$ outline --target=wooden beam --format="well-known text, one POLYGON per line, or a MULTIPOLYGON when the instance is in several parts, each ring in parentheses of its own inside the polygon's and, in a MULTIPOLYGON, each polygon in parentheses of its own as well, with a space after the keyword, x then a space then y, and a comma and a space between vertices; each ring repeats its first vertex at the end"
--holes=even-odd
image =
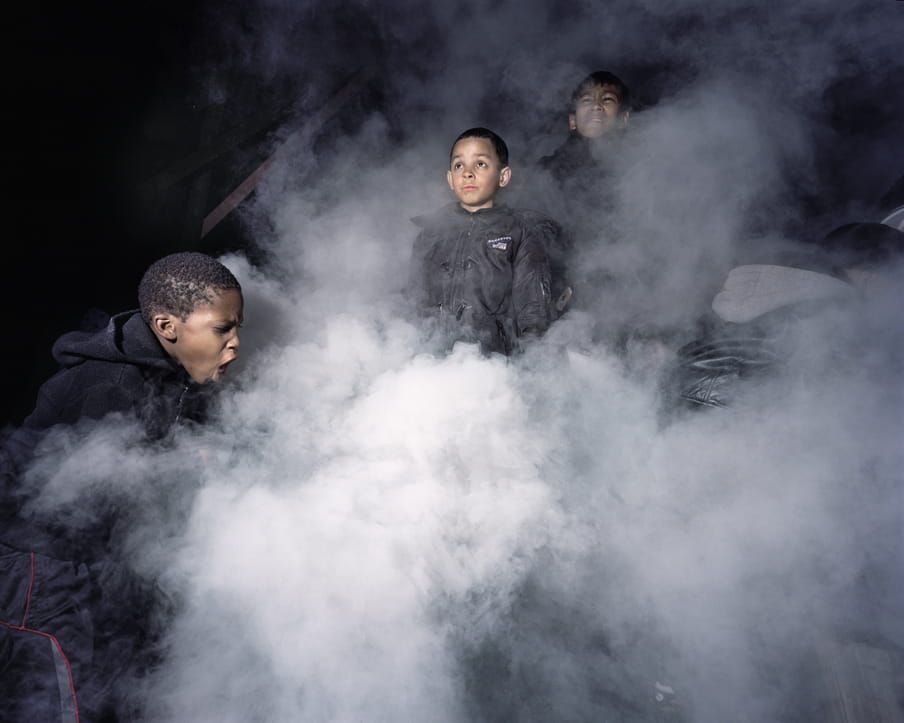
POLYGON ((829 705, 824 723, 904 723, 904 713, 897 699, 904 670, 904 661, 900 652, 892 649, 879 648, 857 642, 843 643, 835 641, 824 641, 817 649, 824 682, 829 695, 829 705))
MULTIPOLYGON (((244 141, 278 122, 279 118, 284 117, 287 113, 287 107, 276 111, 270 110, 259 113, 239 127, 232 129, 200 149, 172 164, 143 183, 143 192, 157 194, 165 191, 183 179, 199 171, 244 141)), ((213 113, 222 116, 222 109, 218 108, 213 113)))
POLYGON ((295 148, 310 140, 317 131, 356 94, 361 90, 371 77, 370 72, 365 70, 357 73, 324 104, 320 109, 307 119, 301 128, 290 135, 281 145, 214 209, 204 219, 201 231, 201 239, 205 236, 250 194, 266 175, 275 163, 295 148))

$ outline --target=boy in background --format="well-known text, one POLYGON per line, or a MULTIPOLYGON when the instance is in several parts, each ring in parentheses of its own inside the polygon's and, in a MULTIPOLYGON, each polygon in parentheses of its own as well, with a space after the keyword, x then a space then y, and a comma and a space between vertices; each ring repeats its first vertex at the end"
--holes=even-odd
POLYGON ((530 175, 519 194, 519 205, 536 209, 544 215, 556 219, 557 225, 547 236, 547 249, 549 253, 556 312, 561 313, 570 305, 587 309, 593 307, 592 301, 606 278, 586 278, 587 254, 600 246, 615 242, 611 216, 615 206, 614 186, 621 153, 620 142, 628 126, 631 109, 631 92, 622 80, 608 71, 596 71, 585 77, 571 92, 566 112, 570 134, 552 153, 539 159, 536 172, 530 175))
POLYGON ((497 134, 486 128, 476 127, 464 131, 455 139, 450 154, 450 167, 446 174, 447 184, 458 200, 428 216, 412 219, 421 229, 414 243, 408 287, 420 311, 435 314, 442 324, 451 324, 456 338, 479 343, 484 351, 511 354, 521 337, 541 335, 549 325, 551 309, 549 263, 541 228, 535 216, 514 210, 496 202, 497 193, 511 180, 507 145, 497 134))
POLYGON ((615 145, 622 132, 627 129, 631 110, 631 92, 620 78, 608 71, 597 71, 588 75, 576 86, 571 95, 568 116, 569 136, 552 154, 541 159, 540 166, 549 172, 557 182, 576 187, 583 187, 605 179, 611 154, 617 151, 615 145))
POLYGON ((130 713, 123 713, 120 686, 141 669, 153 601, 118 560, 115 529, 127 526, 131 510, 112 507, 113 518, 105 517, 90 529, 64 530, 59 522, 29 511, 30 492, 25 490, 20 477, 35 456, 37 446, 52 427, 100 419, 114 413, 138 420, 149 441, 160 441, 181 422, 203 422, 211 386, 220 380, 238 353, 243 301, 240 285, 228 268, 201 253, 179 253, 161 259, 150 266, 139 284, 140 309, 118 314, 100 331, 67 333, 56 342, 52 352, 63 368, 41 387, 33 413, 5 440, 0 458, 0 700, 7 720, 80 721, 129 719, 130 713))

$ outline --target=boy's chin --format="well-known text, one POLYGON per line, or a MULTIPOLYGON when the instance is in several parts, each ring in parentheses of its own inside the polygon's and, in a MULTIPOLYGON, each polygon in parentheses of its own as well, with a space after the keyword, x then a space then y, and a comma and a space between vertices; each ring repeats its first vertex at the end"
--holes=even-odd
POLYGON ((219 367, 211 371, 203 373, 194 373, 188 372, 189 377, 193 383, 202 385, 211 384, 216 384, 220 382, 225 374, 225 368, 219 367))
POLYGON ((493 207, 493 202, 475 202, 473 199, 459 198, 459 205, 464 209, 471 212, 488 208, 493 207))

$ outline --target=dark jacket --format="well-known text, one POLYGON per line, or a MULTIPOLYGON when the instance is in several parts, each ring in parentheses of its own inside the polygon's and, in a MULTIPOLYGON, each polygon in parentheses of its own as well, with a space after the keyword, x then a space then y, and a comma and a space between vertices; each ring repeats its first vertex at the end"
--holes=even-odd
MULTIPOLYGON (((0 540, 17 544, 24 534, 12 531, 26 523, 17 516, 26 499, 18 477, 28 466, 38 445, 52 427, 59 425, 72 425, 85 420, 98 420, 114 412, 133 416, 139 420, 149 440, 159 440, 180 420, 200 422, 205 418, 210 388, 192 382, 185 371, 168 356, 138 311, 129 311, 113 316, 102 330, 70 332, 60 337, 53 346, 52 354, 63 368, 40 387, 34 409, 19 428, 7 435, 0 450, 0 524, 0 540)), ((30 548, 38 543, 37 531, 33 530, 26 536, 32 538, 30 548)))
POLYGON ((566 286, 575 293, 570 306, 592 308, 592 299, 609 280, 597 273, 588 276, 587 268, 597 269, 598 263, 596 249, 615 240, 612 211, 615 207, 615 183, 620 152, 620 136, 590 140, 573 131, 554 152, 538 161, 538 172, 532 175, 525 185, 523 204, 536 209, 553 218, 560 224, 557 241, 550 248, 554 292, 557 297, 566 286))
POLYGON ((128 527, 134 508, 106 500, 85 502, 97 508, 88 526, 71 526, 28 506, 30 494, 24 490, 20 479, 48 430, 59 425, 73 425, 117 412, 138 418, 149 440, 160 440, 178 420, 202 420, 208 390, 192 382, 182 368, 172 361, 136 310, 114 316, 102 331, 66 333, 53 347, 53 354, 63 368, 40 388, 35 408, 22 425, 4 440, 0 464, 0 701, 21 720, 111 720, 132 718, 120 697, 120 690, 129 686, 129 676, 139 674, 148 661, 146 656, 149 619, 156 602, 152 589, 120 559, 117 531, 128 527))
POLYGON ((200 420, 204 413, 206 390, 190 380, 186 372, 169 357, 138 311, 129 311, 114 316, 103 330, 95 332, 72 332, 59 337, 51 352, 63 368, 40 388, 34 410, 22 425, 30 429, 46 429, 56 424, 72 424, 84 418, 99 419, 112 412, 134 413, 142 423, 151 438, 159 438, 179 419, 200 420))
MULTIPOLYGON (((171 360, 137 310, 114 315, 103 329, 91 332, 78 331, 65 334, 56 341, 51 352, 63 368, 40 387, 34 411, 25 419, 21 428, 12 432, 3 442, 0 469, 2 500, 0 540, 18 546, 28 539, 27 549, 37 549, 54 556, 62 556, 59 551, 48 547, 43 541, 47 534, 39 534, 38 527, 20 518, 19 511, 27 500, 18 478, 30 462, 38 445, 52 427, 100 419, 111 413, 121 413, 138 419, 149 441, 161 440, 177 421, 204 421, 211 387, 193 382, 184 370, 171 360)), ((69 549, 69 541, 56 540, 51 547, 69 549)), ((93 548, 97 542, 80 536, 81 545, 93 548)))
POLYGON ((453 202, 429 216, 412 219, 421 229, 414 243, 409 278, 409 290, 414 302, 422 312, 455 320, 457 338, 479 342, 485 350, 509 354, 513 349, 517 338, 527 334, 541 334, 549 326, 551 313, 550 270, 542 229, 535 216, 499 205, 471 213, 453 202))
POLYGON ((559 187, 564 205, 560 212, 568 215, 554 216, 564 223, 576 217, 598 215, 600 211, 609 212, 614 205, 614 183, 617 158, 620 152, 618 138, 588 139, 573 131, 551 155, 541 158, 538 165, 550 175, 559 187))
POLYGON ((594 143, 601 143, 582 136, 573 130, 566 138, 550 155, 542 157, 539 161, 540 167, 550 172, 557 181, 563 181, 575 174, 590 171, 602 171, 601 163, 597 159, 593 151, 594 143))

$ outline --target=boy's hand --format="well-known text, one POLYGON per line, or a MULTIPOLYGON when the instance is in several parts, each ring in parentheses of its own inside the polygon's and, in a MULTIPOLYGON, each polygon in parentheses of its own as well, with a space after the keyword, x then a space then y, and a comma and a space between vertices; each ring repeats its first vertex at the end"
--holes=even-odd
POLYGON ((569 286, 564 289, 555 302, 555 309, 561 314, 565 310, 573 295, 573 289, 569 286))

